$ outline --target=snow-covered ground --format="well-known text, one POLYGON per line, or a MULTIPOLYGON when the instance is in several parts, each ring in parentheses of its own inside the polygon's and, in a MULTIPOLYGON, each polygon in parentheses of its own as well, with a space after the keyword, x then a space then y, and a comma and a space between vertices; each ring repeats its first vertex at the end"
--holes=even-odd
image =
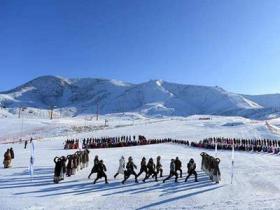
MULTIPOLYGON (((222 180, 220 184, 213 184, 200 169, 201 158, 200 153, 206 150, 170 144, 152 145, 123 148, 118 148, 91 150, 90 155, 90 166, 58 184, 53 184, 53 157, 73 153, 71 150, 63 150, 63 142, 67 137, 108 136, 142 134, 150 138, 170 137, 181 139, 199 140, 205 137, 214 136, 279 139, 279 135, 271 131, 264 121, 254 121, 239 117, 223 117, 203 116, 212 118, 209 120, 199 120, 202 116, 194 116, 186 118, 179 117, 151 119, 135 114, 101 116, 99 121, 89 121, 82 118, 72 118, 56 119, 52 121, 45 119, 24 119, 22 130, 22 121, 16 118, 9 118, 0 119, 0 138, 2 142, 21 137, 36 136, 39 140, 35 142, 35 174, 32 181, 27 170, 29 164, 30 152, 30 146, 25 150, 23 144, 0 144, 0 154, 4 154, 7 148, 13 147, 15 151, 15 158, 12 168, 6 169, 0 168, 0 209, 279 209, 280 203, 280 189, 279 174, 280 168, 278 155, 236 152, 235 157, 234 180, 232 186, 230 182, 231 168, 231 151, 219 151, 218 155, 221 160, 220 167, 222 175, 222 180), (164 171, 164 176, 168 175, 170 159, 177 156, 182 160, 185 178, 187 161, 191 158, 195 159, 199 173, 199 182, 195 183, 192 178, 186 184, 182 178, 176 185, 173 179, 165 183, 150 181, 146 183, 135 184, 132 178, 125 185, 121 184, 121 176, 114 180, 113 175, 118 167, 118 161, 121 155, 127 156, 133 156, 135 163, 139 166, 142 156, 155 158, 161 154, 164 171), (96 154, 103 159, 108 169, 108 176, 110 184, 106 185, 101 181, 95 185, 87 177, 93 165, 93 158, 96 154), (110 125, 104 129, 104 119, 108 119, 110 125)), ((268 123, 277 127, 279 121, 275 120, 268 123)), ((207 151, 209 153, 214 156, 214 151, 207 151)))
MULTIPOLYGON (((122 114, 113 114, 100 116, 98 122, 94 116, 81 116, 73 118, 58 118, 51 120, 44 118, 27 118, 23 117, 19 119, 15 117, 0 118, 0 142, 12 142, 21 139, 30 139, 30 137, 37 139, 44 139, 49 138, 53 139, 60 138, 88 137, 97 136, 109 136, 142 134, 149 138, 162 138, 166 137, 191 140, 196 141, 208 137, 213 137, 217 136, 241 138, 259 138, 280 139, 279 133, 271 131, 270 127, 268 127, 266 121, 260 121, 252 120, 240 117, 204 116, 196 115, 188 117, 172 117, 148 118, 136 113, 126 113, 122 114), (198 120, 201 118, 210 118, 210 120, 198 120), (105 120, 108 120, 107 125, 105 128, 105 120)), ((269 125, 278 127, 280 120, 276 120, 269 121, 269 125)))
MULTIPOLYGON (((218 184, 211 183, 206 175, 199 170, 199 182, 195 183, 192 178, 185 184, 182 178, 177 184, 172 180, 166 183, 150 181, 146 183, 135 184, 133 180, 128 181, 125 185, 121 185, 121 177, 115 180, 112 178, 118 166, 118 160, 121 155, 127 156, 133 156, 135 163, 139 164, 142 156, 150 157, 163 156, 164 176, 168 174, 169 159, 179 156, 183 163, 185 177, 187 160, 194 157, 200 169, 200 154, 202 150, 167 144, 108 149, 92 150, 90 154, 91 161, 90 167, 79 172, 74 176, 67 178, 59 184, 53 184, 52 180, 53 170, 53 157, 71 152, 62 150, 62 142, 48 140, 36 143, 36 164, 35 175, 31 181, 27 169, 30 152, 24 149, 22 144, 12 145, 17 153, 11 169, 0 169, 0 197, 1 209, 279 209, 280 202, 279 163, 279 156, 263 154, 254 154, 242 152, 237 152, 235 156, 235 173, 233 185, 230 184, 231 158, 231 152, 219 152, 219 156, 222 160, 220 165, 222 174, 222 182, 218 184), (93 164, 92 160, 95 154, 100 156, 108 167, 108 175, 110 184, 105 185, 102 181, 95 185, 86 178, 93 164)), ((1 154, 10 145, 1 146, 1 154)))

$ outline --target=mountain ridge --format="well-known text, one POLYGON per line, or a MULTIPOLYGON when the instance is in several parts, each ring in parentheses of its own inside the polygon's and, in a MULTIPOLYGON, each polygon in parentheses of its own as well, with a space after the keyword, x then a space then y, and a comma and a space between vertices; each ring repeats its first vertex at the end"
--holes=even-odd
POLYGON ((138 112, 147 115, 163 115, 186 116, 195 114, 234 115, 244 116, 248 113, 265 112, 266 117, 271 111, 267 111, 279 102, 280 104, 280 96, 263 95, 259 96, 238 94, 227 91, 221 87, 215 86, 211 86, 193 85, 174 83, 162 80, 151 80, 137 84, 116 80, 100 78, 66 78, 49 75, 36 78, 10 90, 6 91, 0 92, 0 106, 10 109, 14 109, 20 107, 29 107, 41 109, 48 109, 50 106, 62 109, 74 109, 75 115, 88 114, 92 114, 97 112, 97 103, 100 114, 105 114, 121 112, 138 112), (269 101, 271 97, 275 97, 275 101, 269 101))

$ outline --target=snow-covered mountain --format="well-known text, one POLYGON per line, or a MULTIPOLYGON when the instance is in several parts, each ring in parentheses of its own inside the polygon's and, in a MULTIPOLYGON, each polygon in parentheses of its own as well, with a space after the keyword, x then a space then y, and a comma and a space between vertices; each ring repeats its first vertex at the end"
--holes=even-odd
POLYGON ((280 94, 267 94, 263 95, 244 95, 244 97, 245 97, 253 101, 254 101, 260 105, 266 108, 275 108, 279 109, 280 107, 280 94))
POLYGON ((229 92, 219 87, 188 85, 179 84, 158 80, 153 80, 139 84, 133 84, 115 80, 86 78, 78 79, 69 79, 52 76, 42 76, 24 84, 14 89, 0 93, 0 105, 10 111, 20 107, 29 107, 43 109, 49 109, 51 106, 61 110, 72 110, 73 115, 88 114, 96 113, 98 107, 100 114, 124 112, 137 112, 148 115, 172 115, 183 116, 195 114, 237 115, 251 117, 250 115, 260 118, 263 116, 269 117, 275 110, 270 107, 269 102, 275 107, 278 102, 278 98, 270 102, 270 97, 248 96, 229 92), (257 113, 261 113, 259 117, 257 113))

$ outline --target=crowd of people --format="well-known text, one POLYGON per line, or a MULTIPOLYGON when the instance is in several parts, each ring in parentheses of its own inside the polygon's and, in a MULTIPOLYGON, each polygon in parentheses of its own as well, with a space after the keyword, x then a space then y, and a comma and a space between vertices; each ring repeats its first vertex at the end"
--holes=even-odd
POLYGON ((124 147, 144 145, 153 144, 170 143, 179 144, 187 146, 203 148, 208 149, 215 149, 216 145, 218 150, 231 150, 233 144, 235 149, 235 150, 244 151, 265 152, 267 153, 280 154, 280 141, 264 139, 260 140, 252 139, 238 139, 232 138, 216 137, 206 138, 198 142, 194 141, 173 139, 169 138, 155 139, 146 139, 145 136, 139 135, 138 137, 134 136, 107 137, 93 138, 85 138, 81 140, 77 139, 66 140, 64 148, 67 149, 75 149, 79 148, 79 143, 81 142, 83 148, 92 149, 105 148, 120 147, 124 147))
POLYGON ((54 183, 58 183, 62 180, 64 180, 65 174, 68 178, 69 177, 76 174, 76 172, 85 168, 88 167, 89 159, 89 150, 86 149, 82 151, 78 151, 73 154, 65 156, 57 157, 54 158, 55 167, 54 170, 54 183))
POLYGON ((206 153, 202 152, 204 153, 201 153, 202 160, 201 165, 201 170, 205 172, 213 182, 219 183, 221 179, 221 175, 219 167, 220 160, 219 158, 215 158, 211 156, 206 153))
POLYGON ((64 148, 65 149, 78 149, 79 147, 79 139, 70 139, 72 140, 68 139, 65 141, 64 148))
POLYGON ((12 160, 13 160, 15 156, 13 148, 9 148, 4 154, 4 158, 3 162, 4 168, 10 168, 12 165, 12 160))
POLYGON ((196 147, 208 149, 215 149, 217 143, 217 149, 220 150, 220 149, 227 150, 231 150, 233 145, 235 150, 244 151, 263 152, 267 153, 280 154, 280 141, 275 140, 261 139, 263 140, 249 139, 239 139, 231 138, 216 137, 212 138, 208 138, 201 140, 203 141, 195 142, 191 142, 191 146, 196 147))

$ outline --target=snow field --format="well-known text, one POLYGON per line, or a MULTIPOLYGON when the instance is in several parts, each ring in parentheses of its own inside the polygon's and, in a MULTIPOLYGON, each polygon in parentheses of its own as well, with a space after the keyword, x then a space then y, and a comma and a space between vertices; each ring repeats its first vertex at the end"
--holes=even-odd
MULTIPOLYGON (((220 167, 223 181, 219 184, 212 183, 204 173, 200 171, 200 153, 206 150, 195 149, 178 145, 167 144, 105 149, 90 150, 90 166, 70 178, 66 177, 60 184, 53 184, 52 180, 54 163, 53 158, 57 155, 73 154, 74 150, 62 150, 62 140, 36 142, 35 176, 32 181, 26 171, 31 151, 23 149, 23 144, 13 144, 16 157, 13 163, 13 168, 7 169, 0 168, 0 197, 1 209, 265 209, 277 209, 280 203, 280 187, 278 175, 280 169, 278 156, 263 154, 236 152, 235 158, 235 172, 233 185, 230 184, 231 156, 231 151, 219 151, 218 155, 221 160, 220 167), (139 166, 142 156, 155 158, 161 154, 164 172, 164 176, 168 175, 170 159, 178 156, 183 164, 184 179, 179 179, 179 183, 174 183, 174 179, 163 183, 150 180, 146 183, 141 183, 143 176, 139 178, 140 184, 135 184, 133 177, 125 184, 121 185, 121 175, 114 181, 113 176, 118 167, 118 161, 121 155, 133 157, 135 164, 139 166), (103 180, 94 185, 92 184, 93 180, 88 180, 87 177, 93 165, 93 159, 96 154, 105 161, 108 171, 109 184, 105 185, 103 180), (195 158, 199 174, 199 182, 195 183, 192 178, 184 184, 187 163, 190 158, 195 158)), ((11 145, 4 145, 0 150, 2 154, 11 145)), ((214 151, 205 151, 212 155, 214 151)))
MULTIPOLYGON (((25 119, 24 128, 21 132, 21 120, 14 118, 0 119, 0 141, 4 142, 13 139, 17 140, 21 137, 29 138, 34 135, 39 141, 35 141, 35 174, 32 181, 27 171, 30 155, 30 147, 24 151, 24 144, 0 144, 0 154, 4 154, 7 148, 14 147, 15 157, 12 168, 6 169, 0 168, 0 209, 29 209, 140 209, 222 209, 279 209, 280 202, 279 165, 279 156, 275 155, 240 152, 235 153, 234 183, 230 185, 231 165, 231 151, 219 151, 217 156, 221 159, 220 168, 222 175, 222 180, 220 184, 212 183, 200 169, 201 158, 200 153, 204 151, 214 156, 214 151, 210 151, 171 144, 150 145, 122 148, 117 148, 90 150, 90 164, 88 168, 78 171, 75 176, 67 177, 59 184, 53 184, 54 157, 74 153, 74 150, 63 150, 63 143, 68 138, 80 138, 105 136, 136 135, 141 134, 149 138, 172 138, 194 140, 199 140, 206 137, 217 136, 243 138, 262 138, 279 139, 279 135, 271 131, 263 121, 254 121, 239 117, 229 117, 207 116, 212 120, 197 120, 202 116, 192 116, 187 118, 179 117, 167 117, 155 119, 146 118, 140 115, 129 113, 124 114, 100 116, 100 121, 87 121, 82 117, 56 119, 52 121, 45 119, 25 119), (126 159, 131 155, 138 168, 143 155, 147 158, 161 156, 164 172, 164 176, 168 176, 170 159, 178 156, 183 164, 184 177, 176 184, 173 179, 164 183, 150 180, 146 183, 142 183, 143 175, 139 179, 140 183, 135 185, 133 177, 124 185, 121 184, 122 178, 121 174, 115 181, 113 176, 118 168, 119 159, 123 154, 126 159), (93 159, 96 154, 103 159, 108 169, 107 173, 110 184, 105 185, 102 179, 95 185, 87 177, 93 165, 93 159), (184 184, 187 168, 187 163, 190 158, 194 158, 197 164, 199 182, 195 183, 192 178, 184 184), (94 128, 89 131, 81 129, 80 133, 72 127, 82 128, 86 125, 94 128), (109 127, 103 127, 104 119, 109 119, 109 127)), ((279 126, 279 119, 268 122, 272 125, 279 126)), ((94 173, 92 179, 96 178, 94 173)))

